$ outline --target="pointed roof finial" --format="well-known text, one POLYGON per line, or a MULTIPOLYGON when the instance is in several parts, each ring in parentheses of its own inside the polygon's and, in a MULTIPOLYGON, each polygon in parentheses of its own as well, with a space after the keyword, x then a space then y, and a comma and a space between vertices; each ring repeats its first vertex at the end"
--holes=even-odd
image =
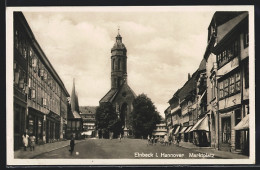
POLYGON ((118 24, 118 35, 120 35, 120 26, 118 24))

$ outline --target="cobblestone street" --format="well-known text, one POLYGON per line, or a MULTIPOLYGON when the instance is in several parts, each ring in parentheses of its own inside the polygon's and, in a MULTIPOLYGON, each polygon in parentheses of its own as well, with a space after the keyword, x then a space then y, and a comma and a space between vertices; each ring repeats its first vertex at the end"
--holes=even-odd
POLYGON ((15 156, 17 158, 24 158, 47 159, 59 158, 68 159, 132 159, 172 159, 205 159, 203 158, 216 159, 222 158, 231 159, 233 158, 238 159, 247 159, 248 157, 243 155, 220 151, 215 150, 208 148, 197 148, 193 145, 189 143, 180 143, 180 146, 173 145, 169 146, 165 146, 160 144, 153 145, 147 145, 147 140, 135 139, 122 139, 121 143, 118 139, 108 140, 110 139, 87 139, 85 140, 76 141, 75 149, 72 155, 70 155, 69 148, 69 141, 65 141, 42 145, 37 147, 35 151, 24 151, 22 150, 16 151, 15 156))

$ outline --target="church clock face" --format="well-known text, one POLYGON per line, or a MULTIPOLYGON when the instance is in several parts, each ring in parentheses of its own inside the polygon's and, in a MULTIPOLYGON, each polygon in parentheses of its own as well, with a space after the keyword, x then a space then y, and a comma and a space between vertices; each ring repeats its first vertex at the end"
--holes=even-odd
POLYGON ((123 97, 126 97, 126 93, 125 90, 122 94, 123 97))

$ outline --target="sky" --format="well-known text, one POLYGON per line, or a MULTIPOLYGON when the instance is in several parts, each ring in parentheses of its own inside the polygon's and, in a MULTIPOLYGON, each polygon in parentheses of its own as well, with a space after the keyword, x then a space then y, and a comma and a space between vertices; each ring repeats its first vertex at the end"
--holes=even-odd
POLYGON ((115 42, 115 38, 118 33, 118 28, 120 28, 120 34, 127 49, 127 64, 128 84, 137 95, 144 93, 153 101, 160 114, 164 117, 164 112, 169 105, 168 102, 175 92, 184 85, 188 78, 188 73, 193 73, 197 70, 202 59, 207 45, 207 29, 215 11, 155 11, 155 12, 143 10, 139 11, 116 10, 104 11, 84 11, 77 12, 65 11, 61 12, 57 11, 48 12, 44 11, 40 12, 23 12, 24 15, 36 39, 58 74, 62 80, 67 90, 71 95, 73 80, 75 77, 75 84, 80 106, 99 106, 99 101, 111 88, 110 78, 111 74, 111 49, 115 42))

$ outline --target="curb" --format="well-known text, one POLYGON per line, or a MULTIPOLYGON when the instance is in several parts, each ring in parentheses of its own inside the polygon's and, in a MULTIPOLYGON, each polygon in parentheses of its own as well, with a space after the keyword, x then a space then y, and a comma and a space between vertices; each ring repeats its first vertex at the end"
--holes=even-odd
MULTIPOLYGON (((51 152, 55 150, 56 150, 67 147, 68 145, 69 147, 69 144, 58 148, 55 148, 49 151, 45 152, 35 155, 28 159, 33 159, 40 155, 51 152)), ((75 144, 81 143, 82 142, 86 140, 81 140, 83 141, 76 142, 75 144)))
MULTIPOLYGON (((70 145, 68 143, 67 145, 59 147, 60 148, 55 148, 48 151, 37 154, 27 158, 13 158, 16 159, 33 159, 40 155, 51 152, 55 150, 56 150, 67 147, 68 146, 70 145)), ((80 143, 86 140, 81 140, 77 142, 75 142, 75 144, 80 143)))

